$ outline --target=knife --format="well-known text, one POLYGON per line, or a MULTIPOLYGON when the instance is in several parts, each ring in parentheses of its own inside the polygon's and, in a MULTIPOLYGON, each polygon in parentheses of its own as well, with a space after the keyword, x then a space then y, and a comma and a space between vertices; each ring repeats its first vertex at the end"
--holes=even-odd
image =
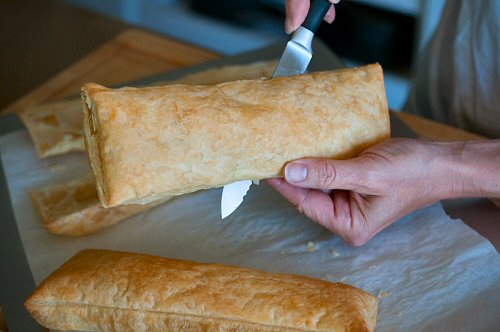
MULTIPOLYGON (((273 77, 287 76, 304 74, 312 58, 312 41, 315 32, 321 23, 323 18, 332 4, 327 0, 312 0, 309 12, 304 22, 293 34, 291 39, 287 44, 275 70, 273 77)), ((223 220, 239 207, 252 184, 252 180, 242 180, 224 186, 221 201, 221 214, 223 220)))

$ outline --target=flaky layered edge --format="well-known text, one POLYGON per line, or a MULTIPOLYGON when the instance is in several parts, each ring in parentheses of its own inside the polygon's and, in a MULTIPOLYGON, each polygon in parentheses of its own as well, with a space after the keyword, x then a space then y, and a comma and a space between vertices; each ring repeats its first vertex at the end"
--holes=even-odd
POLYGON ((91 90, 96 90, 102 88, 100 85, 90 83, 83 86, 81 90, 81 97, 83 112, 83 127, 85 148, 88 154, 89 162, 94 178, 99 199, 101 203, 104 207, 109 207, 109 189, 105 180, 106 172, 104 163, 102 157, 100 142, 101 142, 99 121, 95 104, 91 96, 91 90))

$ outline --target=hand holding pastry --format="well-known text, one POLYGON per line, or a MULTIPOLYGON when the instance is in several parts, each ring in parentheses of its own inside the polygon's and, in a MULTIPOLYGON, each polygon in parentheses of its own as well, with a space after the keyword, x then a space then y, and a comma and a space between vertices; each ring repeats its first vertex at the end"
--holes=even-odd
POLYGON ((269 179, 269 183, 303 213, 313 220, 339 235, 348 243, 356 246, 365 244, 376 234, 400 218, 414 210, 431 204, 443 199, 465 197, 500 197, 500 176, 498 172, 500 165, 500 140, 480 142, 437 142, 407 139, 392 139, 374 146, 364 151, 356 158, 345 160, 317 159, 312 158, 299 160, 289 163, 285 169, 285 179, 269 179))

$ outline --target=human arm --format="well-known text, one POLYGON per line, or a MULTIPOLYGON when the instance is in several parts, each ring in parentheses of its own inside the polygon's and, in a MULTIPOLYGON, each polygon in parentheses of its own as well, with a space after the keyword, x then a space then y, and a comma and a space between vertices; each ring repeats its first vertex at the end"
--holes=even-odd
POLYGON ((293 204, 302 213, 340 236, 351 245, 363 245, 379 232, 400 218, 414 210, 434 203, 442 199, 466 197, 500 197, 500 140, 456 142, 440 142, 410 139, 392 139, 365 150, 356 158, 347 160, 309 159, 298 160, 285 165, 285 179, 269 179, 268 183, 293 204), (300 175, 305 176, 302 181, 300 175))

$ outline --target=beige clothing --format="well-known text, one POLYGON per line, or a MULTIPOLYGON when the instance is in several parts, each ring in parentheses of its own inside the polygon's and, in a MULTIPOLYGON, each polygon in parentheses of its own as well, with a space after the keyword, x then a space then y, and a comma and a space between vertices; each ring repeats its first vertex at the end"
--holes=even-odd
POLYGON ((406 111, 460 127, 464 129, 495 138, 500 138, 500 0, 448 0, 443 12, 441 21, 421 60, 418 64, 413 86, 405 110, 406 111))

